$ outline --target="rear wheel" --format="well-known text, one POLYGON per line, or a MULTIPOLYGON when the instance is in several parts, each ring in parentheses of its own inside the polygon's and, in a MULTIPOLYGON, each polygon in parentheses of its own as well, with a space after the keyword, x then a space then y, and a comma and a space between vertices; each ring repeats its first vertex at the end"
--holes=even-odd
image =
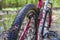
POLYGON ((39 15, 42 16, 40 20, 42 20, 40 21, 40 25, 39 25, 40 27, 39 26, 38 33, 39 33, 39 35, 38 35, 38 39, 41 39, 41 40, 44 39, 44 35, 45 35, 45 33, 47 33, 48 32, 51 24, 50 23, 52 22, 50 21, 51 19, 50 9, 48 7, 46 11, 45 16, 44 16, 44 13, 42 13, 42 11, 41 12, 42 14, 39 15), (44 19, 43 16, 44 16, 44 19), (41 34, 40 34, 41 33, 41 34), (40 36, 39 36, 40 35, 40 36))
POLYGON ((20 38, 23 33, 23 32, 25 28, 25 26, 28 22, 30 19, 30 24, 28 26, 22 39, 21 40, 35 40, 36 34, 36 28, 35 23, 37 22, 35 22, 37 18, 38 14, 37 16, 38 12, 37 9, 34 5, 30 4, 28 4, 22 8, 23 9, 19 11, 15 19, 11 28, 10 29, 8 40, 20 40, 20 38))
MULTIPOLYGON (((45 33, 47 33, 49 32, 49 28, 51 27, 52 17, 52 13, 50 9, 51 8, 47 8, 46 15, 45 13, 44 25, 43 25, 45 29, 44 28, 42 34, 43 32, 43 39, 44 37, 45 34, 47 35, 49 35, 45 33)), ((48 37, 46 40, 50 40, 48 37)))
POLYGON ((47 27, 48 31, 51 25, 52 19, 52 14, 50 8, 47 8, 46 14, 45 17, 45 22, 44 26, 47 27))

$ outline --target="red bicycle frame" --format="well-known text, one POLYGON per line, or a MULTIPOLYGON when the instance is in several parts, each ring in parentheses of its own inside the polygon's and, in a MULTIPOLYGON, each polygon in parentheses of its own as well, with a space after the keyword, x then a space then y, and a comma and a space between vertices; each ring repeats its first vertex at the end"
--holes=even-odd
POLYGON ((29 19, 26 25, 25 26, 25 27, 20 37, 20 40, 22 40, 24 35, 27 30, 31 20, 29 19))
MULTIPOLYGON (((20 40, 22 40, 24 35, 27 30, 31 20, 29 19, 23 31, 21 37, 20 35, 20 40)), ((37 7, 39 9, 41 9, 43 4, 42 0, 38 0, 37 7)), ((52 11, 50 9, 51 12, 49 18, 50 16, 49 24, 49 28, 51 26, 52 18, 52 11)), ((41 21, 43 15, 41 15, 40 18, 39 22, 38 20, 38 25, 40 25, 40 21, 41 21)), ((38 40, 38 30, 36 33, 36 40, 38 40)), ((43 14, 43 13, 42 12, 42 14, 43 14)))
MULTIPOLYGON (((50 2, 51 5, 49 17, 49 19, 48 30, 51 26, 52 18, 52 4, 50 2)), ((38 0, 37 8, 41 9, 43 4, 42 1, 43 0, 38 0)), ((42 19, 45 13, 43 11, 42 14, 41 13, 40 18, 38 22, 38 26, 40 26, 41 22, 42 19)), ((37 37, 36 40, 40 40, 38 37, 38 32, 37 30, 36 37, 37 37)), ((43 34, 44 26, 42 29, 41 35, 44 35, 43 34)), ((44 8, 45 10, 45 7, 48 7, 46 6, 47 2, 46 3, 44 6, 44 8)), ((43 24, 44 24, 44 23, 43 22, 43 24)), ((42 36, 42 37, 43 37, 44 36, 42 36)))
POLYGON ((38 0, 37 7, 38 8, 40 9, 42 6, 42 0, 38 0))

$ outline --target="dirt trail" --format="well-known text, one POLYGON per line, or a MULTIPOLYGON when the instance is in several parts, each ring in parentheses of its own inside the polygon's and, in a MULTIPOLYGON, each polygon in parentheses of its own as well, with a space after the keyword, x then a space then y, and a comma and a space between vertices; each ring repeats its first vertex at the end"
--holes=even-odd
POLYGON ((53 15, 52 20, 53 18, 51 29, 52 30, 56 31, 60 36, 60 10, 53 10, 53 15))

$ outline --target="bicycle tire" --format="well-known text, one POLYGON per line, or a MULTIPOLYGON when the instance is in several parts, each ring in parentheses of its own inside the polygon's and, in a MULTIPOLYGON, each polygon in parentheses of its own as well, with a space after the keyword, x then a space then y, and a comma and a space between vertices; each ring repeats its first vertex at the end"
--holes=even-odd
MULTIPOLYGON (((32 14, 35 15, 35 19, 38 15, 38 12, 36 7, 32 4, 28 4, 26 5, 20 10, 16 16, 12 25, 12 26, 9 31, 8 35, 7 39, 8 37, 8 40, 17 40, 19 31, 20 31, 21 26, 24 19, 26 15, 30 14, 29 12, 28 14, 29 11, 34 12, 32 14), (33 11, 31 11, 31 10, 32 10, 33 11)), ((34 29, 36 29, 35 25, 34 24, 34 29)), ((33 15, 32 17, 34 18, 33 15)), ((30 40, 32 40, 31 38, 30 40)), ((35 21, 34 20, 34 22, 35 22, 35 21)), ((34 33, 34 35, 35 35, 35 34, 34 33)), ((24 40, 24 39, 23 38, 23 40, 24 40)))
POLYGON ((50 23, 52 18, 51 17, 51 11, 49 7, 48 9, 47 7, 45 16, 42 29, 41 34, 43 35, 42 38, 44 38, 45 33, 48 32, 51 25, 50 23), (46 29, 45 30, 45 28, 46 28, 46 29))
POLYGON ((45 26, 49 31, 49 29, 51 25, 50 23, 52 19, 52 17, 51 13, 50 8, 47 8, 46 10, 45 19, 44 17, 44 22, 43 26, 45 26), (50 16, 51 16, 51 17, 50 18, 50 16))
MULTIPOLYGON (((48 22, 47 24, 47 29, 48 31, 51 26, 52 18, 52 14, 51 10, 52 12, 51 8, 47 8, 46 14, 45 23, 46 24, 46 20, 48 22)), ((46 26, 46 25, 45 25, 45 26, 46 26)))
POLYGON ((52 15, 50 14, 50 9, 48 8, 45 10, 45 15, 43 19, 43 15, 44 13, 43 13, 43 9, 41 10, 40 16, 41 16, 41 19, 40 19, 41 21, 40 21, 40 25, 39 26, 41 27, 38 29, 39 36, 38 39, 42 40, 42 39, 44 39, 44 35, 47 31, 49 31, 49 28, 50 28, 49 22, 50 23, 51 17, 50 17, 52 15), (40 32, 39 32, 40 29, 40 32), (42 19, 42 20, 41 19, 42 19), (47 23, 47 24, 46 24, 47 23), (41 34, 40 33, 41 33, 41 34))

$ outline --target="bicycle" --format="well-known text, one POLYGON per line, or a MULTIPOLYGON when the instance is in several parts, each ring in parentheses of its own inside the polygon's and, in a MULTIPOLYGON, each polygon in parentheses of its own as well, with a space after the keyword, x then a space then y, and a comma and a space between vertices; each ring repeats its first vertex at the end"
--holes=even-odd
MULTIPOLYGON (((51 31, 49 29, 51 27, 51 23, 52 23, 52 3, 49 2, 49 0, 45 0, 44 5, 43 4, 42 0, 38 0, 37 7, 32 4, 27 4, 22 9, 18 11, 18 13, 15 18, 11 28, 8 30, 8 36, 7 37, 8 40, 44 40, 45 39, 45 40, 48 40, 49 39, 49 40, 55 40, 57 36, 57 34, 54 31, 51 31), (53 39, 52 37, 54 37, 55 39, 53 39), (50 4, 50 6, 47 5, 50 4), (49 38, 47 39, 47 38, 49 38), (51 38, 52 38, 52 39, 51 38)), ((6 37, 5 40, 6 40, 6 37)))

